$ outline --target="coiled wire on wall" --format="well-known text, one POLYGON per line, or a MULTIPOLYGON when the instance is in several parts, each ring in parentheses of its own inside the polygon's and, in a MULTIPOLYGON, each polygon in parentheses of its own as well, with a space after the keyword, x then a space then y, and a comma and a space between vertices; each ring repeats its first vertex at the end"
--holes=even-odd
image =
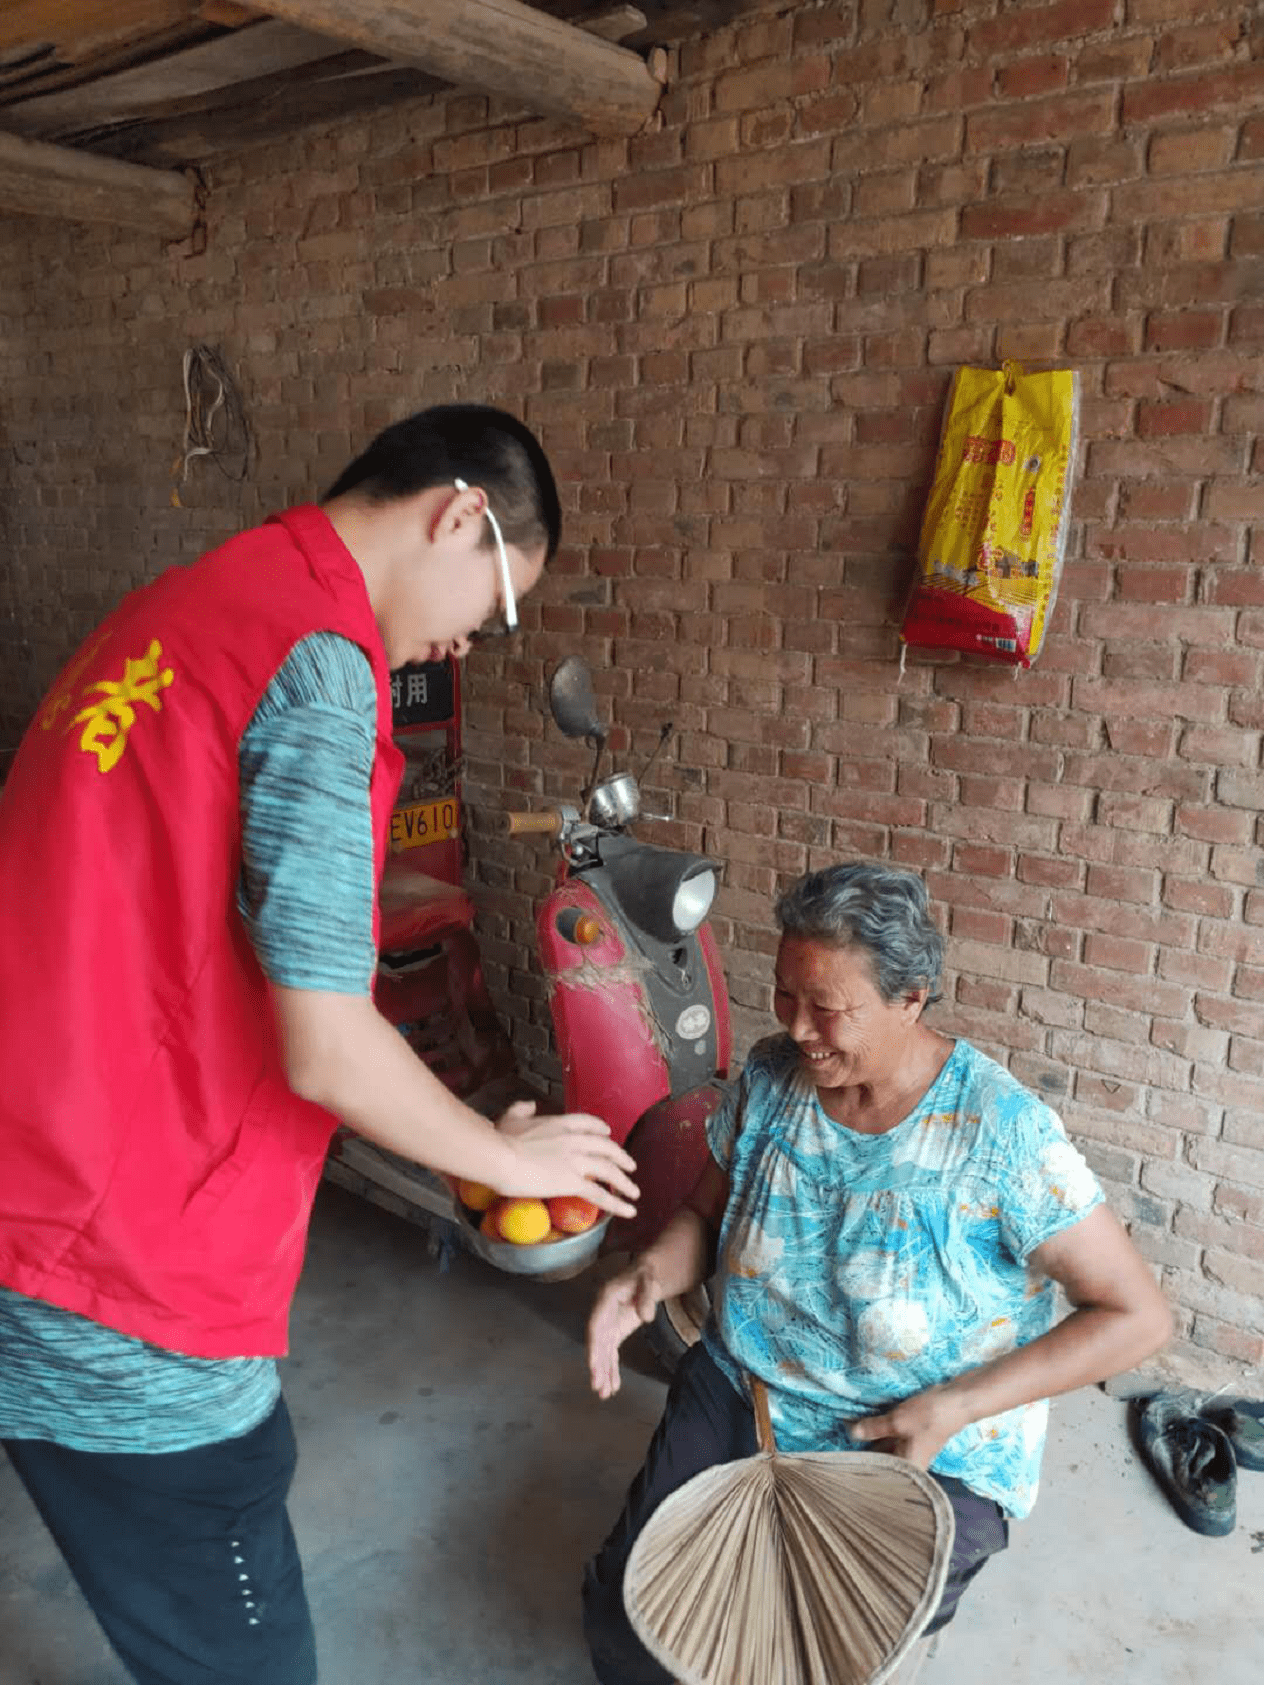
MULTIPOLYGON (((247 475, 251 449, 251 435, 238 390, 220 354, 210 346, 199 344, 184 352, 183 379, 186 404, 186 414, 183 444, 172 466, 182 485, 187 482, 191 463, 197 458, 208 457, 227 479, 240 484, 247 475)), ((171 493, 172 506, 181 506, 178 486, 171 493)))

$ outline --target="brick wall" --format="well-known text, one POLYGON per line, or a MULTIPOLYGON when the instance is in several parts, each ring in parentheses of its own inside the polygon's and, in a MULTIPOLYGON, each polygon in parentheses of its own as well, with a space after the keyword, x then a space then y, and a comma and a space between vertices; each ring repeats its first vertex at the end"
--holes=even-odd
POLYGON ((316 494, 372 430, 424 403, 453 397, 505 402, 538 426, 564 481, 567 548, 527 607, 516 652, 470 658, 467 694, 473 861, 488 968, 527 1065, 551 1072, 543 985, 530 968, 531 904, 549 880, 544 848, 495 838, 486 819, 498 807, 572 795, 585 759, 544 722, 546 664, 572 649, 586 654, 633 765, 674 718, 675 760, 657 763, 647 803, 672 815, 656 836, 728 861, 719 917, 742 1046, 769 1024, 770 899, 783 877, 856 853, 922 867, 950 932, 948 993, 935 1022, 975 1039, 1058 1105, 1169 1288, 1188 1359, 1225 1366, 1264 1359, 1264 856, 1261 852, 1264 602, 1264 36, 1256 7, 1183 0, 1082 0, 999 8, 994 0, 865 0, 859 5, 746 6, 732 28, 680 47, 657 133, 606 142, 462 94, 217 163, 205 256, 131 235, 12 220, 0 251, 4 715, 11 743, 67 649, 126 587, 281 502, 316 494), (1029 675, 921 657, 899 678, 896 627, 951 369, 1009 356, 1082 370, 1084 440, 1068 559, 1051 636, 1029 675), (173 509, 171 467, 183 424, 180 354, 197 340, 220 345, 240 381, 258 451, 245 486, 197 463, 173 509))

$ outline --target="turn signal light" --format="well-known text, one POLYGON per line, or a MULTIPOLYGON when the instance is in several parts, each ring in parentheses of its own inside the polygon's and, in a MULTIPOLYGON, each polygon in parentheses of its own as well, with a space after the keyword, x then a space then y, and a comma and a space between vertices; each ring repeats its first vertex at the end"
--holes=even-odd
POLYGON ((575 923, 572 940, 579 945, 591 945, 599 941, 603 933, 601 924, 597 918, 590 914, 582 914, 575 923))

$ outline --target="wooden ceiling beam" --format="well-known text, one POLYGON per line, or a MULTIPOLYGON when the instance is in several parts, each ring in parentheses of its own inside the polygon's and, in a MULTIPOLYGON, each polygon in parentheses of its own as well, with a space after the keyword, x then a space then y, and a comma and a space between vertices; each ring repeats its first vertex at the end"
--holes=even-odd
POLYGON ((14 132, 39 138, 59 138, 134 119, 186 98, 232 88, 237 84, 333 57, 336 50, 327 37, 294 28, 284 22, 266 21, 127 69, 68 89, 12 102, 0 115, 0 124, 14 132))
POLYGON ((82 62, 112 47, 125 46, 134 50, 143 46, 148 36, 162 36, 173 28, 189 26, 194 8, 191 0, 108 0, 108 4, 85 5, 82 0, 5 0, 0 9, 0 53, 42 42, 54 44, 64 62, 82 62))
POLYGON ((81 221, 110 223, 140 229, 172 239, 191 234, 198 210, 193 182, 184 175, 104 158, 0 132, 0 210, 81 221))
POLYGON ((657 108, 662 86, 639 55, 516 0, 259 0, 268 13, 392 60, 406 60, 459 87, 505 96, 536 111, 568 118, 599 135, 626 136, 643 130, 657 108))

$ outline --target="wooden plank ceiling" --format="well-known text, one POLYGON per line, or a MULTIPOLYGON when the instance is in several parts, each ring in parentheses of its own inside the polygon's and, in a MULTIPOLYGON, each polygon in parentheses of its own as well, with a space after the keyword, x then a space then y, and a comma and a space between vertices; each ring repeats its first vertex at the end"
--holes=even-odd
POLYGON ((505 97, 524 107, 571 121, 598 135, 635 135, 653 119, 664 83, 664 46, 767 4, 763 0, 493 0, 158 0, 0 0, 0 210, 112 222, 178 236, 191 231, 196 217, 196 189, 187 169, 228 151, 449 87, 505 97))
POLYGON ((251 7, 228 0, 6 0, 0 10, 0 132, 159 167, 197 164, 226 151, 452 85, 475 91, 506 93, 534 109, 573 117, 597 133, 633 133, 651 116, 657 97, 633 59, 750 9, 755 0, 641 0, 634 6, 598 0, 449 0, 264 0, 251 7))

